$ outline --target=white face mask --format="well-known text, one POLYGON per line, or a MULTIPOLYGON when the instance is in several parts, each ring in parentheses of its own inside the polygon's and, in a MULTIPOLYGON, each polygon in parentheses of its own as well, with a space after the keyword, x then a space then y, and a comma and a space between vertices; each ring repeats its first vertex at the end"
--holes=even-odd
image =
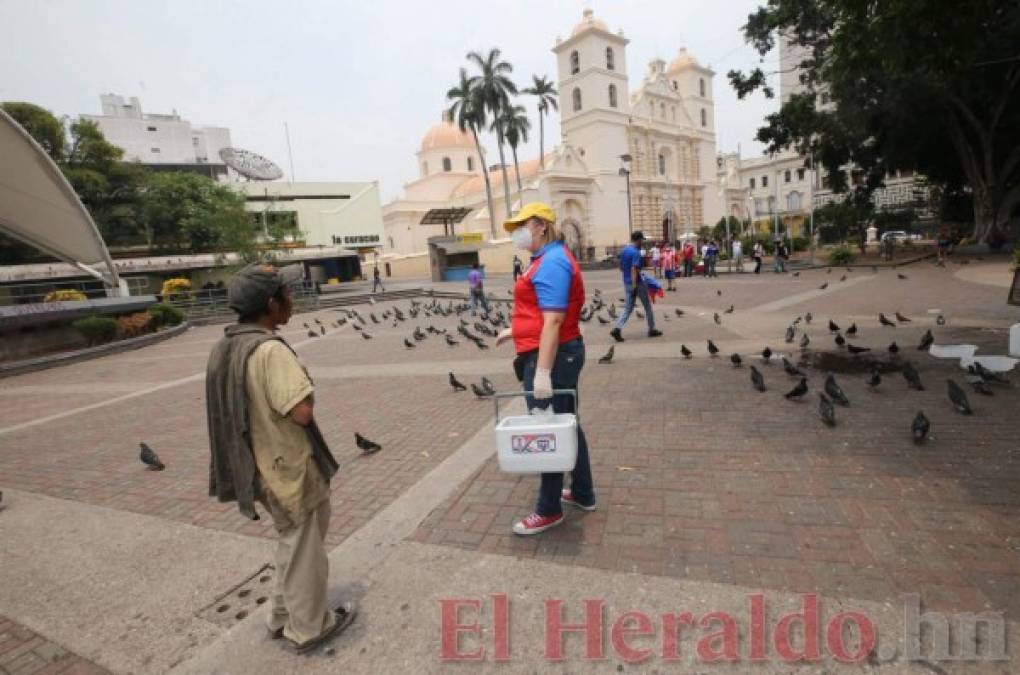
POLYGON ((532 243, 532 235, 530 230, 526 225, 514 229, 511 233, 511 239, 516 248, 526 250, 530 250, 532 243))

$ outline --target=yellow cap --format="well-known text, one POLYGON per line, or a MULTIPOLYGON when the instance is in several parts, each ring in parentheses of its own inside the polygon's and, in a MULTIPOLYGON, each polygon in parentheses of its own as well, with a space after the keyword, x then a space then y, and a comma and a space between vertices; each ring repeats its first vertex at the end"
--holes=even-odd
POLYGON ((504 228, 507 232, 511 232, 520 225, 526 222, 531 218, 536 217, 551 223, 556 223, 556 214, 550 206, 542 202, 532 202, 523 206, 519 211, 516 216, 504 222, 504 228))

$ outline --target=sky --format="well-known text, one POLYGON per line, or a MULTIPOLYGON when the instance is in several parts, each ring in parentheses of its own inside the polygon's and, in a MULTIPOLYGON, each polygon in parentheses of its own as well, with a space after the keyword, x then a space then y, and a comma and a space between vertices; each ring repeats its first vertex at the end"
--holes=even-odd
MULTIPOLYGON (((681 45, 716 72, 713 90, 716 104, 717 149, 753 158, 763 151, 753 138, 764 117, 779 105, 758 94, 739 102, 727 81, 726 71, 759 66, 759 57, 745 42, 740 28, 762 0, 455 0, 143 0, 0 0, 0 101, 31 101, 61 115, 99 114, 101 92, 140 97, 144 113, 176 112, 194 124, 229 127, 233 144, 268 156, 290 175, 284 124, 289 127, 295 178, 302 181, 378 181, 384 203, 399 196, 405 183, 417 177, 415 154, 427 129, 440 120, 447 90, 456 83, 467 52, 499 47, 514 69, 513 77, 520 88, 527 86, 534 74, 556 78, 555 39, 568 36, 587 7, 612 30, 622 29, 628 39, 627 64, 632 91, 641 83, 651 58, 672 59, 681 45)), ((529 142, 519 153, 521 159, 538 156, 536 111, 530 97, 521 97, 536 127, 529 142)), ((546 147, 559 142, 559 119, 554 115, 546 120, 546 147)), ((764 69, 775 70, 775 53, 765 57, 764 69)), ((486 141, 490 157, 496 157, 494 138, 486 141)))

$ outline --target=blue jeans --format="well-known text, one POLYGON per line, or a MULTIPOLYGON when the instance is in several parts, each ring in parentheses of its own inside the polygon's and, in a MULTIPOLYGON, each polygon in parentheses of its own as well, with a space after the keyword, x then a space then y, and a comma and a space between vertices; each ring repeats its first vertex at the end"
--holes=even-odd
POLYGON ((623 312, 618 319, 614 327, 622 330, 634 308, 636 298, 640 299, 645 311, 649 329, 650 331, 655 329, 654 313, 650 301, 647 288, 642 284, 635 286, 625 286, 626 298, 626 302, 623 312))
POLYGON ((470 308, 473 314, 475 312, 478 305, 481 305, 485 313, 489 313, 490 309, 483 289, 470 289, 470 308))
MULTIPOLYGON (((553 389, 578 389, 579 376, 585 362, 585 348, 582 340, 577 338, 559 346, 551 373, 553 389)), ((577 462, 571 474, 571 490, 575 499, 581 504, 589 505, 595 502, 588 447, 583 430, 578 423, 577 436, 577 462)), ((560 498, 564 482, 563 473, 543 473, 536 511, 540 516, 552 516, 563 513, 560 498)), ((575 399, 568 395, 559 394, 552 397, 551 404, 555 413, 575 413, 575 399)), ((537 366, 537 351, 534 357, 525 362, 523 372, 524 391, 533 391, 535 370, 537 366)), ((530 396, 526 396, 528 407, 546 409, 550 403, 550 399, 539 401, 530 396)))

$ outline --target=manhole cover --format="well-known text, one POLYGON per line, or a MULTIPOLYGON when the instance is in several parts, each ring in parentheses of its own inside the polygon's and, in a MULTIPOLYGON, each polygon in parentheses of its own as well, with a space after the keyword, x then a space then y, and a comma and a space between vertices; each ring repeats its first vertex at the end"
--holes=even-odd
POLYGON ((218 596, 210 603, 196 612, 196 616, 212 623, 228 628, 245 619, 259 607, 268 601, 273 591, 275 568, 268 563, 228 590, 218 596))

